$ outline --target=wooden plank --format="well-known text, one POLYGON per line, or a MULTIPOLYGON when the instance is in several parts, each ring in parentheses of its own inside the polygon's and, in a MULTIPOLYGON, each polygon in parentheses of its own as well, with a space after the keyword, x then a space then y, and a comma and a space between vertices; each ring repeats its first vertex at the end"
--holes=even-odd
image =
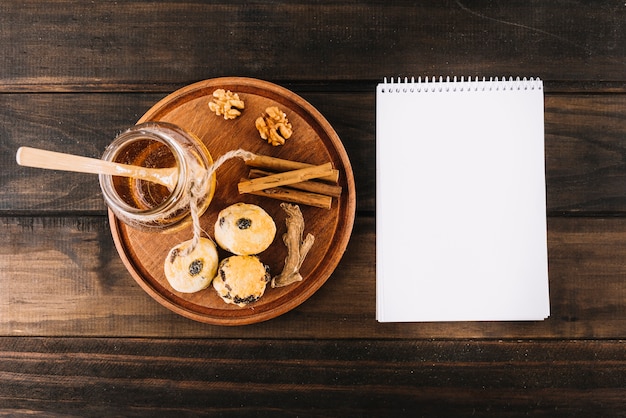
POLYGON ((145 111, 163 95, 124 94, 112 95, 41 94, 37 95, 1 95, 2 109, 0 113, 0 137, 3 152, 0 156, 0 163, 2 167, 2 186, 0 194, 1 209, 15 213, 34 211, 45 212, 75 211, 79 213, 95 212, 101 214, 105 211, 97 176, 21 167, 15 161, 16 150, 21 146, 28 146, 90 157, 99 158, 106 147, 119 132, 134 124, 145 111))
MULTIPOLYGON (((15 163, 15 153, 20 146, 28 146, 98 158, 107 146, 118 133, 135 123, 154 103, 163 98, 164 94, 18 94, 14 95, 0 95, 3 105, 0 109, 0 138, 4 152, 0 154, 3 186, 0 190, 0 209, 16 214, 74 212, 84 214, 104 214, 105 208, 100 192, 97 176, 20 167, 15 163)), ((375 168, 374 135, 374 94, 337 94, 305 93, 304 98, 314 103, 333 126, 344 143, 352 163, 359 192, 359 210, 372 210, 374 206, 375 168)))
POLYGON ((547 198, 548 210, 553 213, 572 213, 577 214, 587 212, 604 213, 615 212, 626 213, 626 195, 624 187, 626 183, 626 163, 623 158, 625 146, 626 128, 625 119, 626 95, 547 95, 545 99, 545 111, 547 198))
POLYGON ((20 218, 1 218, 0 234, 4 238, 0 246, 0 335, 150 336, 171 337, 279 338, 393 338, 398 339, 463 338, 622 338, 626 330, 626 317, 622 309, 626 295, 625 271, 621 262, 626 256, 626 218, 551 218, 549 222, 549 246, 551 318, 540 322, 470 322, 448 323, 380 324, 375 321, 375 218, 358 217, 347 252, 334 274, 318 292, 297 308, 277 318, 255 325, 235 327, 210 326, 191 321, 170 312, 144 293, 125 270, 115 251, 104 218, 96 217, 64 218, 20 218))
POLYGON ((0 413, 19 414, 106 416, 150 415, 169 416, 183 415, 360 416, 550 416, 622 416, 626 405, 625 396, 626 352, 623 341, 442 341, 258 340, 221 339, 173 340, 74 338, 0 338, 0 413))
MULTIPOLYGON (((18 94, 0 95, 3 105, 0 109, 0 137, 4 152, 0 156, 0 163, 3 168, 0 208, 14 214, 73 212, 103 214, 105 209, 96 177, 87 175, 55 172, 19 167, 15 163, 15 152, 19 146, 26 145, 89 156, 98 157, 117 133, 134 123, 153 104, 161 98, 162 94, 18 94)), ((622 156, 624 150, 623 139, 626 135, 626 95, 591 95, 547 94, 545 115, 546 131, 546 163, 548 211, 552 214, 626 212, 626 194, 623 186, 626 182, 626 168, 622 156)), ((352 163, 358 193, 357 202, 359 211, 375 211, 375 94, 371 92, 302 93, 329 121, 342 139, 352 163)))
POLYGON ((377 80, 384 76, 496 76, 515 75, 538 76, 547 80, 578 81, 600 80, 620 83, 624 81, 623 63, 626 59, 626 28, 623 24, 625 11, 621 4, 577 4, 575 8, 566 2, 510 1, 505 8, 491 2, 472 3, 454 2, 371 1, 355 3, 301 1, 274 3, 161 2, 135 1, 91 4, 76 0, 59 1, 41 7, 39 2, 3 1, 0 11, 0 51, 4 64, 0 68, 0 89, 5 92, 26 91, 86 91, 97 90, 160 91, 212 76, 249 76, 271 80, 377 80))

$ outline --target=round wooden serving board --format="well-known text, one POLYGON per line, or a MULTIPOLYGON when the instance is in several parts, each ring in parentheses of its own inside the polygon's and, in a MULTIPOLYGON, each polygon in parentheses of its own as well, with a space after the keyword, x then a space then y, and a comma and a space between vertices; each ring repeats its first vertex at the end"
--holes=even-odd
MULTIPOLYGON (((340 174, 338 183, 342 188, 341 198, 334 198, 331 209, 324 209, 300 205, 305 221, 305 233, 314 234, 315 242, 301 269, 303 281, 281 288, 271 288, 269 283, 263 298, 243 308, 225 303, 211 286, 197 293, 187 294, 174 291, 168 283, 163 272, 164 261, 170 249, 177 244, 192 238, 191 227, 169 233, 143 232, 124 225, 109 211, 111 230, 118 251, 126 267, 140 286, 157 301, 169 309, 185 317, 202 322, 221 325, 243 325, 269 320, 294 308, 310 297, 331 276, 346 248, 353 228, 356 200, 353 173, 347 154, 337 134, 321 114, 309 103, 289 90, 268 82, 254 79, 229 77, 206 80, 185 87, 167 96, 151 108, 138 122, 159 121, 174 123, 197 135, 205 144, 214 160, 230 150, 241 148, 254 153, 318 165, 331 161, 340 174), (277 106, 285 112, 293 127, 293 136, 282 146, 274 147, 261 139, 255 127, 255 120, 270 106, 277 106), (219 88, 237 93, 246 104, 241 116, 233 120, 226 120, 210 111, 208 104, 212 99, 212 93, 219 88)), ((201 219, 202 228, 213 239, 218 212, 237 201, 261 205, 273 218, 277 227, 276 237, 272 245, 258 257, 268 266, 273 277, 282 271, 287 251, 281 237, 286 232, 285 215, 278 200, 239 193, 236 184, 249 173, 242 159, 230 159, 216 171, 217 189, 209 208, 201 219)), ((232 255, 220 249, 220 259, 232 255)))

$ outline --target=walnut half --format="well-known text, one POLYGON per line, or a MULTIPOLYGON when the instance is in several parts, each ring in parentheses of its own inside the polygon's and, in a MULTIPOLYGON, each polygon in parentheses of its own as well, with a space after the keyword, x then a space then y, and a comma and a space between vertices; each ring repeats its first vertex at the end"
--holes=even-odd
POLYGON ((288 120, 285 113, 281 111, 277 106, 267 107, 264 115, 256 119, 255 125, 262 139, 267 140, 269 144, 274 146, 283 145, 287 139, 291 136, 293 132, 291 123, 288 120))
POLYGON ((245 106, 243 101, 239 98, 238 94, 222 89, 218 89, 213 92, 213 101, 208 103, 211 111, 215 112, 216 115, 223 115, 224 119, 234 119, 240 115, 245 106))

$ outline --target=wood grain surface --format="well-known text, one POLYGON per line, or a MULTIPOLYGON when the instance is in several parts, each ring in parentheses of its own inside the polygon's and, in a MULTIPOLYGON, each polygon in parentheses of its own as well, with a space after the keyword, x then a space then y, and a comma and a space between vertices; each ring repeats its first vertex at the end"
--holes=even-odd
POLYGON ((626 150, 626 7, 623 2, 533 1, 308 1, 248 2, 162 1, 90 2, 67 0, 53 2, 5 0, 0 5, 0 387, 0 414, 8 416, 385 416, 528 416, 565 417, 626 416, 626 150), (14 152, 23 145, 99 158, 108 142, 171 92, 197 81, 226 76, 251 77, 276 83, 307 99, 328 121, 342 141, 353 167, 356 190, 356 223, 343 258, 325 284, 300 306, 272 320, 236 328, 198 323, 177 315, 154 301, 135 283, 116 252, 97 177, 17 167, 14 152), (445 76, 533 76, 544 80, 548 238, 551 314, 547 321, 380 324, 375 321, 376 156, 375 87, 384 77, 445 76))
POLYGON ((408 341, 298 340, 270 339, 260 345, 254 341, 225 339, 173 340, 78 338, 52 340, 30 337, 21 339, 0 338, 0 372, 9 378, 0 388, 4 411, 31 414, 53 410, 60 415, 117 416, 305 416, 385 417, 392 416, 538 416, 542 417, 619 416, 623 406, 623 376, 626 371, 625 343, 617 341, 553 341, 549 342, 465 341, 408 341))

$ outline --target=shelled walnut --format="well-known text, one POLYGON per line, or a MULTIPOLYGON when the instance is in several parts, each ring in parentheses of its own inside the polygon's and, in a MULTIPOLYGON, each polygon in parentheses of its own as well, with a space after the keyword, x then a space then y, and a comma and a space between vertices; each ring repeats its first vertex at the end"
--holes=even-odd
POLYGON ((230 90, 218 89, 213 92, 213 101, 208 103, 211 111, 215 112, 216 115, 223 115, 224 119, 234 119, 240 115, 245 106, 243 100, 240 99, 237 93, 232 93, 230 90))
POLYGON ((266 108, 265 114, 256 119, 255 125, 262 139, 267 140, 269 144, 274 146, 283 145, 286 139, 290 138, 293 132, 292 124, 288 120, 285 113, 275 106, 266 108))

